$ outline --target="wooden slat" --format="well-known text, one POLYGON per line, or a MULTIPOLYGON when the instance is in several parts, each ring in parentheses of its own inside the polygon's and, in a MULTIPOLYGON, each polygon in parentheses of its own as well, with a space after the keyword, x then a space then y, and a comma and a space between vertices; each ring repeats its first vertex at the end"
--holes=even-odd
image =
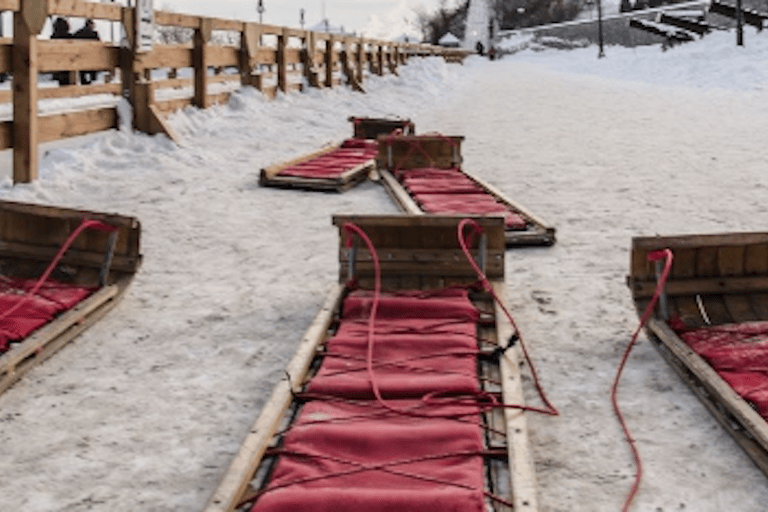
POLYGON ((697 235, 665 236, 645 237, 637 237, 633 239, 633 247, 637 249, 643 249, 651 251, 666 248, 676 249, 681 248, 724 247, 731 245, 741 245, 768 244, 768 233, 764 232, 747 232, 743 233, 732 233, 697 235))
MULTIPOLYGON (((538 510, 538 499, 536 489, 536 479, 532 453, 530 446, 527 425, 527 413, 510 408, 504 408, 512 497, 515 512, 534 512, 538 510)), ((517 349, 505 351, 500 361, 504 403, 525 405, 517 349)), ((498 345, 504 347, 514 330, 499 304, 494 305, 498 345)), ((503 280, 491 282, 495 294, 506 303, 506 290, 503 280)))
POLYGON ((48 0, 49 8, 49 13, 53 15, 68 16, 106 20, 115 21, 122 21, 122 12, 123 8, 120 4, 110 3, 87 2, 79 0, 48 0))
POLYGON ((208 44, 206 50, 207 50, 206 61, 209 66, 228 66, 235 67, 239 65, 240 57, 240 49, 238 48, 214 45, 208 44))
POLYGON ((723 299, 725 306, 733 320, 733 322, 740 323, 758 320, 758 316, 754 311, 747 296, 742 294, 736 295, 727 295, 723 297, 723 299))
POLYGON ((149 68, 169 67, 172 68, 188 68, 193 66, 193 47, 190 45, 156 45, 151 52, 137 54, 134 63, 134 70, 139 71, 149 68))
POLYGON ((65 113, 56 115, 44 116, 39 117, 40 127, 40 141, 45 142, 107 130, 118 127, 118 118, 116 108, 112 107, 65 113))
POLYGON ((13 121, 2 121, 0 124, 0 149, 8 149, 14 147, 12 142, 13 138, 12 130, 13 131, 13 121))
POLYGON ((12 49, 13 43, 12 39, 8 38, 0 38, 0 72, 4 73, 8 73, 12 71, 12 49))
POLYGON ((42 40, 38 41, 39 53, 38 59, 41 73, 61 70, 112 70, 120 66, 120 48, 95 41, 71 40, 42 40))
MULTIPOLYGON (((751 293, 768 291, 768 276, 764 277, 755 276, 755 277, 703 278, 668 280, 665 290, 668 295, 722 294, 751 293)), ((651 281, 636 281, 632 283, 632 291, 636 297, 651 297, 656 286, 655 280, 651 281)))
POLYGON ((750 245, 745 246, 744 271, 746 274, 757 275, 763 275, 768 274, 768 243, 764 244, 750 245))
POLYGON ((206 506, 203 512, 230 512, 234 509, 255 473, 259 463, 292 400, 294 391, 291 387, 291 383, 303 382, 318 348, 325 339, 332 320, 334 311, 338 308, 344 286, 339 284, 332 289, 319 313, 305 334, 293 358, 286 369, 286 374, 274 389, 272 395, 262 409, 259 417, 250 430, 246 438, 224 476, 221 484, 206 506))
POLYGON ((718 248, 717 260, 718 262, 718 271, 720 276, 740 276, 744 274, 744 264, 745 248, 742 244, 738 246, 727 246, 718 248))
POLYGON ((9 11, 19 11, 19 4, 20 0, 0 0, 0 10, 9 11))

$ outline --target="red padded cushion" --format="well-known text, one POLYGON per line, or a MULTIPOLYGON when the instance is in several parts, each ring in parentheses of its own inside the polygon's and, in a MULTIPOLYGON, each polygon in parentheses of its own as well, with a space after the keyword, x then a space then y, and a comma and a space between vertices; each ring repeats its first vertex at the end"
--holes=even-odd
MULTIPOLYGON (((389 512, 398 511, 441 512, 481 512, 485 510, 483 495, 483 460, 479 454, 483 446, 477 415, 454 407, 431 405, 428 412, 441 415, 467 414, 463 422, 452 419, 415 417, 390 413, 375 401, 363 404, 320 401, 314 401, 305 405, 293 427, 284 438, 282 452, 266 491, 252 507, 253 512, 295 511, 300 512, 389 512)), ((403 409, 417 406, 415 402, 399 401, 391 404, 403 409)))

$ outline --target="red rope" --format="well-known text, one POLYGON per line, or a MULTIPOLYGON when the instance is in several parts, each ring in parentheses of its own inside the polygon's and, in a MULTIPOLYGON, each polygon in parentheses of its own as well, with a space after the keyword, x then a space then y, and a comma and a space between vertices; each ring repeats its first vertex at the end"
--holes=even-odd
POLYGON ((491 285, 486 276, 477 264, 468 247, 467 238, 481 234, 483 229, 477 222, 471 219, 464 219, 459 223, 458 230, 458 238, 461 248, 470 264, 477 275, 483 287, 493 298, 502 310, 514 329, 521 347, 525 360, 529 367, 534 384, 540 397, 546 408, 540 408, 525 406, 518 406, 519 409, 555 416, 560 414, 558 410, 549 400, 542 386, 535 366, 529 354, 521 333, 515 321, 503 302, 498 296, 491 285), (464 229, 467 225, 473 227, 473 231, 465 238, 464 233, 464 229))
POLYGON ((622 428, 626 440, 631 450, 636 467, 636 471, 633 484, 622 508, 623 512, 627 512, 640 486, 643 470, 641 457, 618 404, 618 389, 622 373, 631 351, 637 340, 639 334, 652 315, 655 305, 668 278, 674 257, 670 248, 659 251, 654 251, 648 255, 649 261, 655 261, 666 258, 665 265, 651 300, 646 308, 636 329, 623 355, 611 388, 611 401, 616 416, 622 428))
POLYGON ((78 235, 86 229, 96 229, 104 231, 113 231, 118 228, 100 221, 84 219, 81 223, 70 235, 61 247, 49 265, 30 291, 20 297, 16 304, 4 312, 0 313, 0 319, 5 318, 18 309, 26 302, 32 298, 46 281, 66 252, 74 242, 78 235))

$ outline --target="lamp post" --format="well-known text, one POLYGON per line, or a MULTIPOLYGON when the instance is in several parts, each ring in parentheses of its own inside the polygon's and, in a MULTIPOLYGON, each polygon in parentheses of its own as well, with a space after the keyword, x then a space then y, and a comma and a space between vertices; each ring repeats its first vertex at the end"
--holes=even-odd
POLYGON ((304 29, 305 21, 305 10, 306 9, 302 8, 300 10, 300 25, 302 30, 304 29))
POLYGON ((259 24, 262 24, 263 20, 263 13, 265 12, 265 8, 263 4, 263 0, 258 0, 257 11, 259 15, 259 24))
POLYGON ((602 58, 605 57, 604 49, 603 34, 602 9, 601 0, 597 0, 598 16, 598 33, 599 51, 598 58, 602 58))

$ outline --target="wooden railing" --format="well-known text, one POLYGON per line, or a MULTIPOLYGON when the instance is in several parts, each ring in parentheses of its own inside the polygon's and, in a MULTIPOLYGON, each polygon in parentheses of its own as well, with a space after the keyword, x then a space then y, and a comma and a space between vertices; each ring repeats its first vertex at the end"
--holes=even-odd
POLYGON ((115 128, 119 122, 115 105, 71 111, 64 113, 39 115, 38 99, 72 98, 106 93, 127 98, 133 107, 135 129, 149 133, 165 133, 175 139, 173 131, 165 121, 164 114, 189 105, 205 108, 226 100, 233 89, 240 85, 254 86, 272 98, 278 91, 289 92, 308 87, 332 87, 344 84, 364 93, 366 76, 396 73, 399 65, 416 56, 440 56, 449 61, 460 61, 469 53, 462 50, 412 43, 404 43, 307 31, 284 27, 158 11, 154 12, 155 25, 194 32, 189 44, 156 45, 148 52, 137 51, 134 32, 135 9, 111 3, 94 3, 77 0, 0 0, 0 11, 14 11, 13 39, 0 39, 0 72, 12 76, 13 86, 10 91, 0 91, 0 103, 13 102, 13 120, 0 121, 0 149, 14 148, 13 183, 31 182, 38 177, 38 143, 115 128), (38 38, 48 16, 69 16, 122 23, 129 43, 124 46, 92 40, 48 40, 38 38), (69 71, 73 85, 38 88, 39 73, 69 71), (104 71, 105 83, 82 85, 76 81, 78 71, 104 71), (237 45, 216 43, 213 31, 228 31, 237 45))

